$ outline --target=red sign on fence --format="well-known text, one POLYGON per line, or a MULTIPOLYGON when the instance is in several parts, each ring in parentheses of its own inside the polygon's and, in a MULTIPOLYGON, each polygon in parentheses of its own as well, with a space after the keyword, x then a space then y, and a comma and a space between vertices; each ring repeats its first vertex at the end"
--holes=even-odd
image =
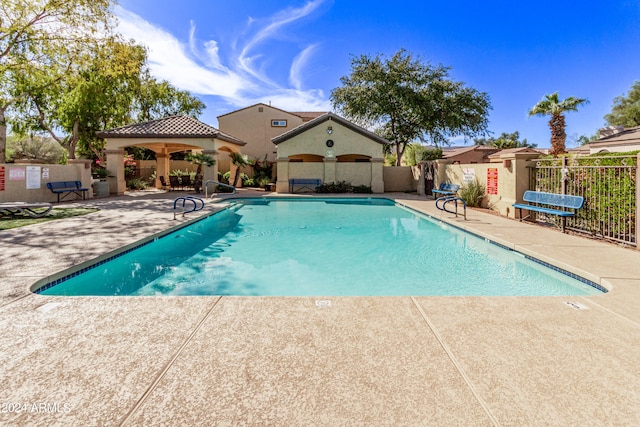
POLYGON ((498 169, 496 168, 488 168, 487 173, 487 194, 497 195, 498 193, 498 169))
POLYGON ((4 166, 0 166, 0 191, 5 191, 5 168, 4 166))

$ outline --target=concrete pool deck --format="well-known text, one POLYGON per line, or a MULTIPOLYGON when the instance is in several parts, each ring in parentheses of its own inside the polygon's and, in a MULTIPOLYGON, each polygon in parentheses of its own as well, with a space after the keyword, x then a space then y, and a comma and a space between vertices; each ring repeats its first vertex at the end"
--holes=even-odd
POLYGON ((92 214, 0 232, 0 425, 34 426, 263 425, 486 425, 519 426, 525 425, 640 426, 640 251, 564 234, 559 230, 523 223, 470 209, 467 221, 436 211, 433 200, 397 193, 383 195, 595 281, 610 289, 608 294, 582 297, 60 297, 33 295, 28 288, 39 279, 176 225, 169 202, 180 192, 150 192, 77 203, 102 209, 92 214))

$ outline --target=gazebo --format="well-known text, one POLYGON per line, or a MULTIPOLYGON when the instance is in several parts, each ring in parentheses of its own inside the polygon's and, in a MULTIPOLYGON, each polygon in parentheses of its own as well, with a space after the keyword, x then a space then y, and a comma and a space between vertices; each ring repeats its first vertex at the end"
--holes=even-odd
MULTIPOLYGON (((171 116, 160 119, 98 132, 96 137, 106 139, 105 148, 107 167, 111 173, 115 173, 116 181, 110 185, 110 192, 120 195, 126 190, 124 163, 125 148, 134 146, 147 148, 155 152, 157 161, 157 169, 155 187, 161 188, 159 177, 169 175, 169 162, 171 153, 189 150, 195 150, 211 156, 216 160, 216 164, 211 167, 203 166, 203 182, 210 180, 217 180, 218 168, 218 156, 220 152, 235 153, 241 153, 241 149, 246 143, 232 136, 189 116, 171 116)), ((235 172, 235 167, 232 163, 231 168, 232 177, 235 172)))

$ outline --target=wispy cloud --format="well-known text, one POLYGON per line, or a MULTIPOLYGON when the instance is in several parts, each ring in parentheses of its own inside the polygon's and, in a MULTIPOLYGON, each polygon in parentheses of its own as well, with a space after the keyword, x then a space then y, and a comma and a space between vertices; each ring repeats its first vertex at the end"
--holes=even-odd
POLYGON ((318 45, 317 44, 313 44, 304 49, 301 53, 297 55, 294 59, 290 69, 289 80, 290 84, 297 90, 301 90, 303 83, 303 71, 308 61, 312 56, 314 51, 318 45))
MULTIPOLYGON (((241 68, 258 79, 266 83, 271 84, 271 80, 265 75, 257 71, 254 64, 255 60, 261 57, 261 53, 257 54, 253 53, 261 43, 278 35, 279 31, 285 26, 302 18, 307 16, 317 9, 323 2, 323 0, 311 0, 303 6, 299 8, 289 8, 279 12, 266 20, 266 24, 260 28, 250 40, 244 45, 239 56, 238 61, 241 68)), ((250 24, 259 26, 260 20, 250 19, 250 24)))
POLYGON ((147 47, 149 54, 149 64, 152 74, 158 78, 168 81, 178 88, 198 94, 220 97, 224 102, 236 107, 243 107, 254 103, 271 101, 273 105, 283 109, 300 110, 327 110, 331 107, 320 89, 302 90, 304 82, 302 71, 318 45, 314 44, 307 46, 292 60, 288 75, 290 87, 283 86, 274 82, 284 80, 279 76, 270 76, 265 69, 265 55, 260 49, 270 39, 277 37, 285 26, 311 14, 325 0, 311 0, 302 7, 283 10, 265 19, 250 19, 244 41, 235 40, 231 46, 221 47, 216 40, 199 41, 197 37, 196 24, 192 21, 188 40, 183 42, 174 35, 121 7, 115 9, 119 22, 118 29, 126 38, 130 38, 147 47), (220 54, 220 49, 227 51, 240 52, 225 61, 220 54))

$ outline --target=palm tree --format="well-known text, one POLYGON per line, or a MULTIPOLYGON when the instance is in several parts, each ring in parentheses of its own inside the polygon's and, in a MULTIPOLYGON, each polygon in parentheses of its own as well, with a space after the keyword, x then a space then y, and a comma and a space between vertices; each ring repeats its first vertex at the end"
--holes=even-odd
POLYGON ((234 187, 237 186, 237 183, 240 176, 241 168, 240 170, 241 167, 249 165, 247 158, 238 153, 234 153, 236 152, 230 154, 230 158, 232 163, 236 166, 235 176, 234 177, 233 184, 232 184, 234 187))
POLYGON ((190 153, 185 156, 185 160, 197 165, 197 168, 194 180, 194 189, 198 194, 202 185, 202 171, 203 165, 210 167, 214 165, 216 161, 213 157, 207 154, 201 153, 190 153))
POLYGON ((588 99, 569 97, 561 101, 559 99, 558 92, 546 96, 535 105, 532 108, 529 112, 529 116, 543 116, 550 115, 551 117, 548 123, 551 131, 551 149, 550 154, 555 156, 566 152, 565 146, 566 134, 565 130, 566 126, 564 113, 570 111, 577 111, 577 107, 588 103, 588 99))

